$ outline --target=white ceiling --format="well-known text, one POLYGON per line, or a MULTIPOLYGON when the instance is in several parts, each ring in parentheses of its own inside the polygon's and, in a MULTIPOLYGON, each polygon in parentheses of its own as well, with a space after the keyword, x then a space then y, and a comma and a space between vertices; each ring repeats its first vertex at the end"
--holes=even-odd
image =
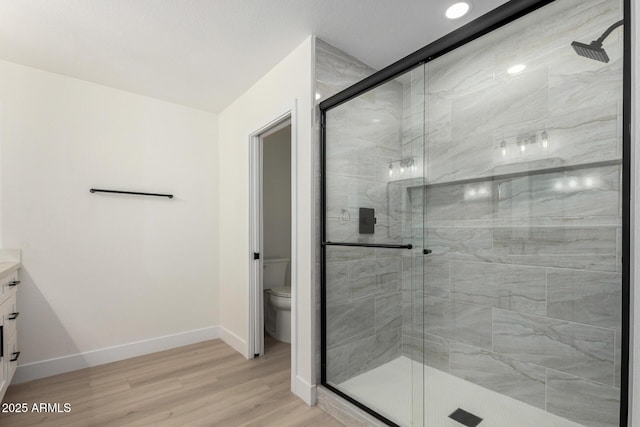
POLYGON ((443 18, 445 8, 456 0, 128 0, 0 0, 0 59, 18 63, 213 112, 221 111, 312 33, 376 68, 380 69, 505 2, 505 0, 473 0, 471 14, 455 22, 443 18))

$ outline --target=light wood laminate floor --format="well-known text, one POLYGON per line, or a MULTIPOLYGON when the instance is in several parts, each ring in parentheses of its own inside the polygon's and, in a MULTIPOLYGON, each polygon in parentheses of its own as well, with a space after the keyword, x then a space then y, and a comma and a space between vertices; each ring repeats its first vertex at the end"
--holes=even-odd
POLYGON ((4 399, 5 403, 28 403, 29 413, 0 413, 0 427, 60 426, 68 427, 81 426, 150 426, 167 427, 202 426, 343 426, 339 422, 317 407, 309 407, 290 392, 290 346, 267 338, 265 356, 248 361, 220 340, 214 340, 11 386, 4 399), (70 403, 71 411, 67 413, 45 413, 31 412, 33 403, 70 403))

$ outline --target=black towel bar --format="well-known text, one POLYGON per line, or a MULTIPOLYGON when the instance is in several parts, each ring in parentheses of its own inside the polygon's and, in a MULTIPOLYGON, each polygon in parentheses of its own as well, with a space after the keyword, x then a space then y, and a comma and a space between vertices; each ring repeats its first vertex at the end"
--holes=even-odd
POLYGON ((147 193, 143 192, 135 192, 115 190, 95 189, 93 188, 89 190, 92 193, 100 192, 103 193, 112 193, 123 194, 138 195, 149 196, 166 197, 170 199, 174 197, 172 194, 147 193))

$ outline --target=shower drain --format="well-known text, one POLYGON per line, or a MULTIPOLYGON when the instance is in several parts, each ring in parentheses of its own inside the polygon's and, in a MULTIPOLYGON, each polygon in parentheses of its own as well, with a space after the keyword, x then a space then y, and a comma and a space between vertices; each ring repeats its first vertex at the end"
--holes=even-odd
POLYGON ((479 417, 460 408, 459 408, 449 415, 449 419, 450 418, 460 423, 465 426, 470 427, 474 427, 480 424, 483 419, 479 417))

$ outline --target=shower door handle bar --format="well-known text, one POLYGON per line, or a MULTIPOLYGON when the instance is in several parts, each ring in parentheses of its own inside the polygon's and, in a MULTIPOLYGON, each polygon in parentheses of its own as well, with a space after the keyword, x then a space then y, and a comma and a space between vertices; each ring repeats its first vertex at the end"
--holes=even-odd
POLYGON ((376 244, 366 243, 344 242, 324 242, 323 245, 326 246, 338 246, 361 247, 375 248, 398 249, 412 249, 414 245, 410 244, 405 245, 389 244, 376 244))

